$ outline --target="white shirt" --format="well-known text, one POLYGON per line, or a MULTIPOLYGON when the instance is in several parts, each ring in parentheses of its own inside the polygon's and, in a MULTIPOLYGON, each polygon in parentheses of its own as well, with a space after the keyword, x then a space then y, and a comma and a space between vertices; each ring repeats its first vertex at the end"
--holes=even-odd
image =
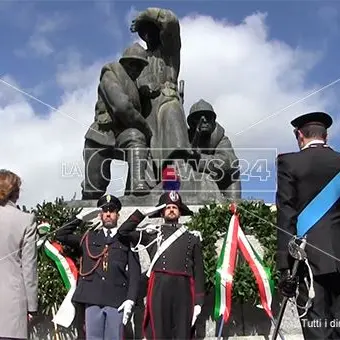
POLYGON ((309 142, 300 150, 303 150, 307 148, 312 144, 325 144, 325 142, 321 140, 313 140, 309 142))
POLYGON ((115 236, 117 232, 117 228, 115 228, 109 229, 104 227, 102 228, 105 235, 107 237, 109 232, 110 232, 110 236, 113 237, 115 236))

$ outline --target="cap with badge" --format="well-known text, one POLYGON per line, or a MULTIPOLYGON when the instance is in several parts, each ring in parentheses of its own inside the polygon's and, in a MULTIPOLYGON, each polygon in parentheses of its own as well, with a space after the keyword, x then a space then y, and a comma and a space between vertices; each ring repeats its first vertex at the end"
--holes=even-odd
MULTIPOLYGON (((160 196, 159 201, 157 206, 160 206, 164 204, 168 205, 171 204, 177 205, 181 214, 181 216, 186 216, 193 215, 193 213, 182 201, 181 197, 178 193, 177 191, 170 191, 164 193, 160 196)), ((148 217, 152 218, 161 217, 161 211, 158 211, 148 217)))
POLYGON ((308 125, 319 125, 323 126, 327 129, 332 125, 333 121, 331 116, 326 113, 322 112, 313 112, 305 114, 304 114, 298 117, 291 121, 291 125, 296 129, 300 129, 308 125))
POLYGON ((119 211, 121 210, 122 206, 120 200, 116 197, 112 195, 108 194, 107 194, 103 196, 98 200, 97 205, 98 208, 107 209, 113 209, 119 211))

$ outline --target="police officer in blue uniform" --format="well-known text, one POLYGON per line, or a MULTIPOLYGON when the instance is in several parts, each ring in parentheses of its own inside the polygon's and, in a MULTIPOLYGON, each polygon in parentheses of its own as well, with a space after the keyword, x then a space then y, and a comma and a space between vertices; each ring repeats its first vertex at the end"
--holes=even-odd
MULTIPOLYGON (((75 293, 72 299, 74 303, 81 304, 85 307, 85 327, 86 339, 93 340, 123 340, 123 329, 131 315, 137 297, 141 274, 141 269, 138 254, 131 251, 129 240, 117 232, 117 223, 122 205, 119 199, 112 195, 105 195, 98 200, 97 207, 101 208, 100 215, 103 228, 95 230, 88 230, 82 237, 73 233, 83 220, 77 219, 57 231, 56 239, 63 244, 78 248, 81 253, 81 260, 79 272, 79 277, 75 293)), ((136 227, 145 216, 135 212, 122 224, 136 227)))
MULTIPOLYGON (((305 317, 300 320, 305 339, 340 339, 340 327, 332 327, 332 320, 340 320, 340 248, 339 244, 340 236, 340 154, 332 149, 327 143, 327 130, 332 124, 332 119, 328 114, 321 112, 311 112, 298 117, 291 122, 294 128, 294 133, 301 151, 278 155, 277 163, 277 223, 278 227, 277 236, 278 240, 277 267, 281 272, 279 287, 283 296, 294 297, 298 286, 299 290, 297 301, 297 306, 305 306, 309 296, 310 289, 304 282, 304 278, 308 277, 307 264, 301 262, 298 273, 299 282, 290 275, 294 260, 290 254, 288 245, 293 235, 297 235, 303 226, 300 213, 307 214, 303 220, 310 221, 306 235, 307 244, 305 250, 312 274, 315 296, 305 317), (333 186, 329 195, 320 200, 317 195, 329 184, 333 186), (313 326, 313 320, 319 320, 317 326, 313 326), (314 205, 312 210, 308 210, 312 201, 314 205), (318 214, 320 218, 315 219, 318 214)), ((298 307, 299 315, 306 310, 298 307)))

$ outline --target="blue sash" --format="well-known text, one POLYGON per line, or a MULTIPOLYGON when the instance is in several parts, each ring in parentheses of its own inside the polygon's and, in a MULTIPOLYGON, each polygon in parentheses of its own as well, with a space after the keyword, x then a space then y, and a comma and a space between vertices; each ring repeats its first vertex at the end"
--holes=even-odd
POLYGON ((301 237, 305 235, 327 212, 338 200, 340 197, 340 171, 322 190, 304 209, 299 215, 297 221, 297 236, 301 237))

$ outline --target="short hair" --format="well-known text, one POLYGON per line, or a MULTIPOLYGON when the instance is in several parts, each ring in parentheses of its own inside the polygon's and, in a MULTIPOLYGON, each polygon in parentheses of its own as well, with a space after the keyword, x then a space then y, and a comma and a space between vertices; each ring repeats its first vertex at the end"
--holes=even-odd
POLYGON ((21 183, 21 178, 17 175, 14 173, 10 171, 5 169, 1 169, 0 172, 0 205, 4 206, 10 200, 19 194, 21 183))
POLYGON ((316 125, 310 124, 300 128, 301 133, 303 134, 305 138, 319 138, 326 139, 327 135, 327 130, 324 126, 320 125, 316 125))

